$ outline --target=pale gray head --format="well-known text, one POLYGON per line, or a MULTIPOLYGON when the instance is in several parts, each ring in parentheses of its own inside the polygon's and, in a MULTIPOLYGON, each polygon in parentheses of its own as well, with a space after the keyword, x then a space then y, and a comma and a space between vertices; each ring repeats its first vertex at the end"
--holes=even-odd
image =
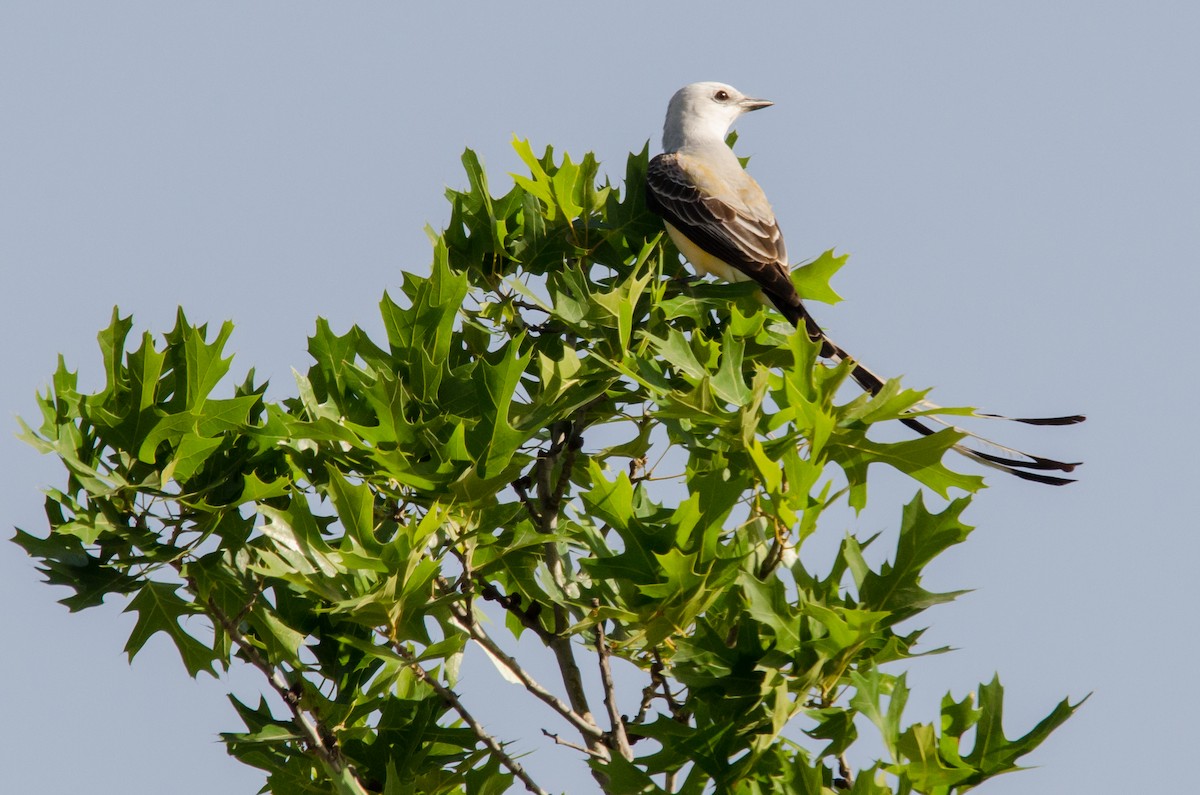
POLYGON ((722 143, 731 125, 741 114, 772 105, 770 101, 748 97, 729 85, 717 82, 698 82, 683 87, 674 94, 670 101, 664 126, 663 147, 665 152, 674 152, 683 148, 722 143))

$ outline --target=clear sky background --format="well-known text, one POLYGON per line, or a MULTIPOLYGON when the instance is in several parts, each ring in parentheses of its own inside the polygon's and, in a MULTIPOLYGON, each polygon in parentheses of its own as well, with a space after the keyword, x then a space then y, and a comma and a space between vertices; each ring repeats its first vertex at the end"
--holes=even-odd
MULTIPOLYGON (((376 301, 409 270, 426 271, 430 257, 423 227, 449 218, 443 188, 466 184, 457 158, 468 145, 482 154, 498 194, 519 164, 508 143, 514 134, 579 155, 592 149, 618 179, 628 151, 657 146, 667 99, 683 83, 719 79, 778 105, 741 120, 739 150, 770 197, 797 262, 834 246, 852 257, 834 283, 847 301, 815 311, 837 341, 878 370, 935 389, 935 400, 1019 414, 1088 413, 1083 427, 1021 430, 1014 437, 1050 455, 1085 459, 1081 482, 1060 490, 993 475, 967 516, 980 530, 932 569, 932 586, 978 590, 928 615, 930 646, 952 644, 958 652, 911 663, 910 720, 931 720, 946 688, 960 695, 998 670, 1007 689, 1007 730, 1022 734, 1064 695, 1093 698, 1030 759, 1039 769, 1005 777, 980 790, 988 793, 1185 792, 1194 788, 1197 632, 1197 381, 1192 329, 1197 310, 1200 237, 1200 6, 1192 2, 792 3, 733 11, 729 3, 297 3, 15 2, 0 5, 0 414, 11 432, 17 415, 31 418, 60 351, 91 388, 102 371, 95 337, 118 303, 140 330, 166 331, 179 304, 193 321, 234 321, 235 375, 252 366, 271 378, 274 398, 289 394, 316 316, 375 329, 376 301)), ((0 543, 0 790, 8 792, 255 793, 262 777, 226 756, 216 734, 241 728, 223 693, 256 693, 254 673, 191 682, 161 636, 129 667, 121 651, 133 622, 118 603, 71 616, 17 546, 0 543)), ((537 728, 562 728, 475 658, 462 689, 487 696, 487 725, 530 755, 523 761, 549 789, 586 793, 593 785, 568 749, 543 748, 537 728)), ((6 433, 0 434, 0 525, 44 532, 40 488, 63 480, 58 467, 6 433)), ((914 484, 884 475, 865 514, 825 530, 829 537, 892 528, 914 484)))

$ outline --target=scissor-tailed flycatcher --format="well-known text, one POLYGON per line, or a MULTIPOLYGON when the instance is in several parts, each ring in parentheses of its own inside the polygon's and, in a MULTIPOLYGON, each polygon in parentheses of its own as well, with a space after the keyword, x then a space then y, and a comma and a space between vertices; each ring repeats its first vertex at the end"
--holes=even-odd
MULTIPOLYGON (((839 360, 853 358, 829 339, 804 306, 792 282, 783 238, 771 207, 758 183, 748 175, 724 140, 731 125, 741 114, 772 105, 769 101, 747 97, 727 84, 701 81, 681 88, 670 100, 663 133, 663 153, 650 160, 647 175, 647 205, 664 219, 666 230, 680 252, 697 270, 733 282, 751 280, 759 285, 766 299, 797 327, 803 324, 811 338, 821 342, 823 356, 839 360)), ((967 457, 1025 479, 1057 486, 1073 480, 1045 472, 1071 472, 1076 464, 1036 456, 1005 447, 961 429, 956 429, 1004 452, 1003 456, 958 444, 955 449, 967 457)), ((857 362, 850 375, 867 393, 878 394, 885 381, 857 362)), ((981 413, 983 417, 1006 419, 1034 425, 1066 425, 1083 421, 1085 417, 1011 418, 981 413)), ((905 418, 901 422, 925 436, 935 431, 917 418, 905 418)))

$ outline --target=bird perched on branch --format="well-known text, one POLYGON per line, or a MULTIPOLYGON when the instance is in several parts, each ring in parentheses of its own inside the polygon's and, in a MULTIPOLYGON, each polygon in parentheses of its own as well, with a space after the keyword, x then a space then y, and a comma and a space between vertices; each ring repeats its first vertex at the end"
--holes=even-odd
MULTIPOLYGON (((761 187, 745 170, 725 141, 729 128, 741 114, 773 105, 770 101, 748 97, 731 86, 715 82, 698 82, 683 87, 670 99, 663 134, 663 153, 651 159, 647 173, 647 205, 664 220, 665 228, 678 249, 696 270, 731 282, 752 281, 759 285, 763 296, 795 326, 803 326, 812 339, 820 342, 822 356, 836 360, 853 359, 827 336, 806 309, 791 280, 784 241, 774 213, 761 187)), ((1078 465, 1030 454, 997 443, 957 427, 968 438, 998 450, 992 453, 960 442, 953 448, 964 456, 1027 480, 1056 486, 1074 481, 1053 472, 1070 472, 1078 465)), ((1019 418, 980 413, 976 416, 1035 425, 1071 425, 1085 420, 1082 415, 1042 418, 1019 418)), ((878 395, 885 381, 855 360, 851 376, 865 391, 878 395)), ((922 435, 934 434, 934 428, 914 416, 900 421, 922 435)), ((949 424, 934 416, 933 422, 949 424)))

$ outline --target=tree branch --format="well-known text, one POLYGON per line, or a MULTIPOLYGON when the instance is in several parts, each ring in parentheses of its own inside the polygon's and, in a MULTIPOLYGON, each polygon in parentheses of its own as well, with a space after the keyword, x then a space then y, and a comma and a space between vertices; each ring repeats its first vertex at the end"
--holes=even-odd
POLYGON ((519 592, 505 595, 493 584, 481 578, 477 579, 480 589, 480 593, 485 600, 497 602, 508 612, 517 617, 524 627, 534 632, 548 646, 554 635, 543 626, 538 617, 542 609, 542 604, 533 601, 527 609, 522 607, 519 592))
MULTIPOLYGON (((604 700, 610 721, 612 737, 617 750, 625 760, 629 761, 633 760, 633 753, 625 729, 624 722, 616 705, 616 695, 609 662, 609 652, 606 642, 604 631, 604 620, 600 618, 595 627, 596 645, 602 684, 604 693, 604 700)), ((598 600, 593 604, 598 608, 598 600)))
POLYGON ((592 751, 585 747, 560 738, 560 736, 543 728, 542 731, 543 735, 553 740, 555 744, 564 746, 583 753, 589 756, 606 761, 606 757, 592 751))
POLYGON ((631 724, 642 724, 647 718, 654 699, 661 698, 666 701, 674 719, 678 720, 676 713, 676 705, 669 691, 668 685, 663 673, 665 665, 655 649, 649 671, 650 683, 643 688, 641 701, 637 713, 631 724), (657 692, 661 688, 663 693, 657 692))
MULTIPOLYGON (((215 604, 211 598, 204 603, 210 615, 244 655, 247 661, 263 674, 292 713, 294 720, 305 737, 309 751, 317 757, 336 782, 354 795, 367 795, 367 791, 348 767, 339 750, 326 741, 326 736, 332 736, 332 732, 324 728, 307 712, 301 708, 299 695, 280 669, 269 662, 259 651, 238 629, 238 625, 215 604)), ((194 580, 184 577, 192 590, 196 591, 194 580)))
POLYGON ((571 724, 587 739, 602 741, 604 734, 590 716, 578 713, 539 683, 512 657, 505 652, 500 647, 473 618, 467 611, 464 605, 451 602, 450 608, 459 624, 464 627, 474 641, 482 647, 496 660, 512 673, 529 692, 544 702, 571 724))
MULTIPOLYGON (((583 687, 581 672, 575 660, 569 637, 556 636, 549 646, 557 658, 568 697, 573 711, 578 714, 587 722, 596 725, 583 687)), ((585 737, 589 748, 607 760, 608 750, 604 743, 602 738, 585 737)))
POLYGON ((665 666, 660 653, 656 648, 652 653, 654 660, 650 670, 652 684, 658 685, 662 691, 662 697, 666 702, 674 720, 682 722, 686 721, 687 717, 684 713, 682 706, 675 698, 670 691, 668 680, 664 674, 665 666))
POLYGON ((521 765, 506 752, 503 747, 470 713, 453 690, 440 682, 420 665, 409 651, 399 641, 391 643, 393 650, 408 662, 410 668, 418 678, 431 687, 462 719, 479 739, 500 762, 507 769, 522 782, 527 790, 535 795, 550 795, 537 784, 521 765))
POLYGON ((529 476, 523 476, 510 484, 517 494, 520 501, 525 508, 535 526, 540 529, 542 524, 542 518, 528 493, 528 489, 531 484, 529 476))
POLYGON ((577 455, 583 444, 583 438, 572 429, 566 440, 566 452, 564 456, 561 472, 553 493, 553 506, 556 514, 561 509, 561 505, 570 481, 577 455))
POLYGON ((835 786, 840 789, 849 789, 853 787, 854 781, 854 777, 844 752, 837 755, 841 786, 837 786, 839 782, 835 780, 835 786))
MULTIPOLYGON (((539 456, 535 469, 537 480, 541 522, 539 528, 542 533, 550 535, 556 534, 561 503, 560 487, 565 491, 564 479, 569 479, 570 472, 564 467, 558 484, 552 484, 552 474, 558 457, 564 447, 570 452, 577 444, 571 421, 558 421, 551 426, 551 447, 539 456)), ((567 607, 557 602, 554 606, 554 636, 548 643, 557 660, 572 711, 596 726, 583 685, 581 672, 575 659, 569 637, 562 635, 570 624, 567 607)), ((564 566, 557 542, 551 539, 544 546, 547 566, 552 579, 561 592, 566 593, 567 587, 564 566)), ((584 735, 589 750, 608 758, 608 749, 603 740, 584 735)), ((573 462, 574 456, 572 452, 564 463, 573 462)))

